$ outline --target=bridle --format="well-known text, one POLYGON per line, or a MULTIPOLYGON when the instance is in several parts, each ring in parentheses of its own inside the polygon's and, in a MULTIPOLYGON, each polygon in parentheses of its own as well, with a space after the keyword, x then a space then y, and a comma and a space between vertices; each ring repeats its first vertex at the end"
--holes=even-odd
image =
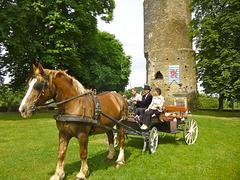
POLYGON ((40 100, 40 98, 44 95, 45 91, 45 87, 47 84, 48 88, 49 92, 50 92, 51 98, 54 98, 54 95, 51 89, 49 81, 49 76, 45 76, 40 74, 36 74, 32 76, 32 79, 37 77, 38 76, 42 76, 40 77, 44 78, 44 82, 41 82, 37 80, 34 85, 33 88, 39 92, 41 93, 38 96, 38 97, 34 103, 33 101, 33 105, 30 106, 30 107, 33 112, 37 110, 43 109, 44 108, 53 107, 57 105, 66 103, 75 99, 79 97, 82 97, 88 94, 96 94, 96 90, 92 91, 89 91, 85 93, 81 94, 78 95, 68 99, 64 100, 60 102, 55 103, 53 102, 48 103, 42 106, 38 106, 38 104, 40 100))
POLYGON ((31 79, 36 78, 38 77, 36 76, 42 76, 40 77, 44 78, 44 82, 39 82, 41 81, 37 80, 34 85, 33 88, 39 92, 41 94, 39 94, 37 99, 35 99, 37 100, 32 103, 34 104, 30 106, 30 107, 33 112, 37 110, 38 109, 37 107, 41 97, 44 95, 45 91, 45 87, 47 84, 48 88, 48 89, 50 93, 52 99, 53 97, 53 93, 50 86, 49 80, 49 76, 45 76, 40 74, 36 74, 34 75, 33 75, 31 79))

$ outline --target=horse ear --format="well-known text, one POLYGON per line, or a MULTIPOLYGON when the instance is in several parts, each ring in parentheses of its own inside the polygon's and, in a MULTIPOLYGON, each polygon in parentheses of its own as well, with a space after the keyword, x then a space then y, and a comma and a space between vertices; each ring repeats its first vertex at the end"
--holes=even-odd
POLYGON ((40 74, 44 74, 44 70, 41 64, 39 63, 38 67, 39 71, 40 74))
POLYGON ((33 63, 33 67, 34 73, 35 73, 37 69, 37 68, 33 63))

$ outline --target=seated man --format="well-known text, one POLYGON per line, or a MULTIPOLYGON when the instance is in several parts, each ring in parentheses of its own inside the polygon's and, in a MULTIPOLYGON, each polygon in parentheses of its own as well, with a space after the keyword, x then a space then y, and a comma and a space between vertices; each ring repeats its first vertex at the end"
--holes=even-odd
MULTIPOLYGON (((134 88, 131 89, 132 95, 132 97, 128 100, 126 99, 127 103, 132 106, 129 106, 129 112, 134 112, 135 108, 135 104, 133 102, 134 100, 141 101, 142 100, 142 96, 139 94, 138 94, 136 89, 134 88)), ((124 98, 126 98, 126 96, 127 95, 123 95, 124 98)))
POLYGON ((144 87, 144 94, 141 101, 138 100, 138 101, 134 99, 133 102, 135 105, 136 103, 136 107, 137 107, 135 112, 135 116, 140 116, 140 119, 142 119, 142 117, 145 111, 150 104, 152 100, 152 95, 150 94, 151 88, 150 90, 150 86, 146 85, 144 87))
POLYGON ((158 115, 160 115, 162 111, 162 107, 164 102, 165 102, 164 98, 161 94, 161 90, 160 88, 156 88, 155 91, 155 96, 154 96, 152 101, 148 108, 146 109, 144 114, 143 115, 143 126, 142 124, 141 129, 145 130, 146 129, 147 129, 151 122, 151 118, 153 114, 158 115))

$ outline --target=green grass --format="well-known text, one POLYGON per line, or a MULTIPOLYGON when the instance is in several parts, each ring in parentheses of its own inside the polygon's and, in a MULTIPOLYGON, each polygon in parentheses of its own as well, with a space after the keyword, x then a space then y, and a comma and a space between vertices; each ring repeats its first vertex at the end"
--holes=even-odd
MULTIPOLYGON (((160 139, 157 151, 153 154, 149 154, 147 150, 143 155, 141 154, 143 142, 139 140, 126 140, 125 149, 125 165, 119 169, 114 168, 115 162, 108 163, 104 162, 107 155, 107 145, 104 143, 100 143, 96 140, 105 138, 105 134, 93 136, 90 137, 88 159, 88 163, 90 170, 89 180, 101 180, 108 179, 112 180, 119 179, 123 180, 136 179, 209 179, 240 179, 240 140, 239 142, 240 117, 240 113, 224 113, 199 111, 192 116, 197 120, 199 128, 199 135, 196 144, 190 146, 186 145, 183 139, 175 142, 174 135, 168 135, 164 139, 160 139)), ((52 117, 53 114, 42 113, 27 119, 20 118, 20 115, 0 115, 0 179, 20 179, 43 180, 48 179, 54 174, 57 160, 58 142, 58 131, 52 117)), ((74 179, 80 168, 79 146, 76 139, 72 139, 69 145, 65 165, 66 179, 74 179)), ((118 147, 115 152, 119 152, 118 147)), ((178 135, 182 137, 182 133, 178 135)))

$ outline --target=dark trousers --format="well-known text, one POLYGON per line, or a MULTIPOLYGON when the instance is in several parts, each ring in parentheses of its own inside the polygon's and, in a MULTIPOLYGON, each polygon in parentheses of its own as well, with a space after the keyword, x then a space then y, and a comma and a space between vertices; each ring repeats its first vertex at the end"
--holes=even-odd
POLYGON ((157 110, 154 110, 150 109, 150 110, 145 112, 143 115, 143 124, 147 125, 148 127, 150 125, 152 116, 154 114, 157 116, 161 114, 162 113, 157 110))
POLYGON ((141 123, 143 118, 143 114, 146 112, 144 111, 148 108, 142 108, 138 107, 140 108, 136 108, 135 113, 135 117, 136 115, 140 116, 140 123, 141 123))
POLYGON ((143 116, 144 113, 147 108, 142 108, 138 107, 140 108, 136 108, 135 113, 135 117, 136 115, 143 116))

